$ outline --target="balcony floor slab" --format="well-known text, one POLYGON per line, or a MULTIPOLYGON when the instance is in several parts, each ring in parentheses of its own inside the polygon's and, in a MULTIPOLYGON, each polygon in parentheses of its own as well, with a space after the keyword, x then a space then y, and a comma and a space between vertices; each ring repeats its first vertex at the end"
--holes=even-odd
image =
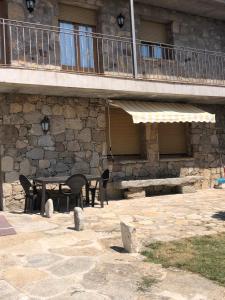
POLYGON ((194 103, 217 103, 225 104, 225 86, 218 86, 193 84, 159 81, 153 81, 117 78, 91 75, 36 70, 30 70, 6 68, 0 68, 0 93, 36 94, 63 96, 85 97, 94 98, 117 99, 153 100, 180 101, 194 103))

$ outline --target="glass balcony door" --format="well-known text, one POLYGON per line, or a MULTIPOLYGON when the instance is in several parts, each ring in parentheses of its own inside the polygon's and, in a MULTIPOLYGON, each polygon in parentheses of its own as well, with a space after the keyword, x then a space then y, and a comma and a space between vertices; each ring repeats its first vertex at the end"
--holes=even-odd
POLYGON ((94 31, 94 27, 86 25, 81 25, 63 21, 60 21, 60 57, 62 68, 65 69, 73 70, 81 72, 95 72, 95 52, 94 31))

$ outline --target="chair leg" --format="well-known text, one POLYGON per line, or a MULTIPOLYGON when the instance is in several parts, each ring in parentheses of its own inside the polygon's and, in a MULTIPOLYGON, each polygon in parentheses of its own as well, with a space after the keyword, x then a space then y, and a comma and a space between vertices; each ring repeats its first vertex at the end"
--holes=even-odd
POLYGON ((105 200, 108 206, 109 202, 108 204, 108 197, 106 189, 105 192, 105 200))
POLYGON ((70 200, 69 196, 67 196, 67 211, 69 214, 69 208, 70 200))
POLYGON ((25 197, 25 204, 24 209, 24 213, 27 213, 28 205, 28 199, 29 198, 25 197))
POLYGON ((57 198, 57 209, 59 213, 60 211, 60 200, 58 196, 57 198))
POLYGON ((97 189, 91 189, 92 203, 92 207, 94 207, 95 202, 96 190, 97 189))

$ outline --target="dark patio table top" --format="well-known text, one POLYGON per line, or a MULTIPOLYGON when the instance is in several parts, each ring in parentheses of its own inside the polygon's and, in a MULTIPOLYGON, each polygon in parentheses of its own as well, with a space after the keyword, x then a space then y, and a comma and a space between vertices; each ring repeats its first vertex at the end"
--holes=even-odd
MULTIPOLYGON (((38 177, 33 179, 33 181, 38 183, 53 184, 62 184, 66 182, 69 177, 70 176, 52 176, 48 177, 38 177)), ((88 181, 94 180, 98 180, 102 177, 98 175, 93 175, 87 174, 89 175, 84 174, 88 181)))

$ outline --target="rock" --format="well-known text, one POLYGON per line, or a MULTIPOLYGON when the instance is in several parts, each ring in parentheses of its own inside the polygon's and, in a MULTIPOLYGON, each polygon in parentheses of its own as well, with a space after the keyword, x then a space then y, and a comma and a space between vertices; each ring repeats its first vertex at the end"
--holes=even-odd
POLYGON ((102 114, 100 115, 99 115, 97 119, 97 123, 99 128, 105 128, 106 124, 105 116, 106 115, 102 114))
POLYGON ((49 160, 39 160, 39 168, 42 169, 46 169, 50 167, 50 163, 49 160))
POLYGON ((41 109, 42 110, 42 114, 48 116, 52 114, 51 107, 48 105, 43 105, 41 109))
POLYGON ((127 180, 119 181, 114 183, 114 187, 118 189, 128 189, 143 188, 151 186, 176 186, 193 184, 204 179, 204 177, 202 176, 187 176, 183 177, 166 178, 160 179, 149 179, 131 180, 127 180))
POLYGON ((93 140, 96 142, 100 142, 98 143, 103 142, 107 141, 106 140, 105 130, 104 132, 104 130, 97 130, 93 131, 93 140))
POLYGON ((53 116, 50 121, 50 130, 53 135, 57 135, 65 132, 65 120, 63 116, 53 116))
POLYGON ((76 141, 72 141, 68 142, 67 146, 67 150, 73 152, 75 152, 80 151, 80 147, 78 142, 76 141))
POLYGON ((43 136, 39 137, 38 141, 38 145, 44 147, 52 147, 54 146, 54 142, 51 136, 47 134, 45 135, 41 135, 43 136))
POLYGON ((18 103, 11 103, 10 106, 10 113, 17 113, 22 112, 22 105, 18 103))
POLYGON ((13 158, 9 156, 4 156, 6 157, 3 157, 1 162, 2 166, 1 167, 3 172, 6 172, 13 171, 14 164, 14 160, 13 158))
POLYGON ((55 106, 54 104, 52 111, 53 115, 60 115, 58 116, 63 115, 63 106, 61 106, 57 104, 55 106))
POLYGON ((30 130, 30 133, 33 135, 37 136, 41 136, 43 133, 43 131, 40 124, 32 124, 32 126, 30 130))
POLYGON ((16 148, 19 149, 23 149, 27 147, 29 145, 27 143, 23 141, 17 140, 16 144, 16 148))
POLYGON ((63 116, 64 114, 65 118, 69 119, 70 118, 74 118, 76 117, 76 113, 74 109, 69 105, 64 105, 63 108, 63 116))
POLYGON ((28 159, 23 160, 20 164, 20 173, 26 176, 30 175, 31 171, 31 167, 30 163, 28 159))
POLYGON ((25 119, 27 123, 33 124, 35 123, 40 124, 41 120, 43 119, 43 115, 42 115, 37 111, 33 112, 25 113, 24 115, 24 119, 25 119))
POLYGON ((15 171, 11 172, 6 172, 5 175, 5 182, 10 183, 17 181, 19 179, 19 175, 18 172, 14 172, 15 171))
POLYGON ((92 155, 92 159, 91 160, 90 165, 92 168, 99 167, 99 154, 96 152, 95 151, 92 155))
POLYGON ((195 188, 194 184, 190 184, 192 185, 187 185, 178 187, 178 191, 183 194, 191 193, 195 193, 196 192, 196 188, 195 188))
POLYGON ((69 167, 65 164, 63 162, 59 162, 57 163, 55 168, 56 172, 64 172, 68 171, 69 167))
POLYGON ((121 227, 121 233, 123 245, 125 250, 129 253, 134 253, 138 252, 137 242, 136 237, 136 231, 135 227, 132 226, 127 223, 121 221, 120 225, 121 227))
POLYGON ((35 148, 27 152, 26 156, 31 159, 37 160, 39 159, 43 159, 44 155, 44 150, 41 148, 35 148))
POLYGON ((74 210, 74 219, 75 229, 76 231, 80 231, 84 230, 84 217, 83 210, 79 207, 75 207, 74 210))
POLYGON ((12 185, 8 183, 3 183, 3 193, 4 197, 7 197, 12 195, 12 185))
POLYGON ((88 163, 84 161, 79 161, 75 163, 72 169, 71 173, 74 174, 78 173, 89 174, 90 168, 88 163))
POLYGON ((83 142, 91 142, 91 130, 88 128, 86 128, 82 130, 81 131, 78 136, 78 139, 83 142))
POLYGON ((124 198, 127 199, 143 198, 145 198, 146 194, 144 189, 129 189, 129 190, 124 192, 124 198))
POLYGON ((67 129, 80 130, 83 128, 82 121, 79 119, 66 119, 65 124, 65 126, 67 129))
POLYGON ((49 159, 54 159, 58 158, 58 153, 54 151, 45 151, 45 155, 44 158, 48 160, 49 159))
POLYGON ((45 204, 45 215, 47 218, 51 218, 53 216, 54 210, 53 201, 52 199, 48 199, 45 204))
POLYGON ((8 9, 9 15, 7 16, 13 20, 17 20, 24 21, 25 17, 23 6, 19 5, 21 4, 15 3, 10 3, 9 1, 8 5, 8 9))
POLYGON ((23 112, 25 113, 34 112, 35 110, 35 105, 30 103, 25 103, 23 106, 23 112))

